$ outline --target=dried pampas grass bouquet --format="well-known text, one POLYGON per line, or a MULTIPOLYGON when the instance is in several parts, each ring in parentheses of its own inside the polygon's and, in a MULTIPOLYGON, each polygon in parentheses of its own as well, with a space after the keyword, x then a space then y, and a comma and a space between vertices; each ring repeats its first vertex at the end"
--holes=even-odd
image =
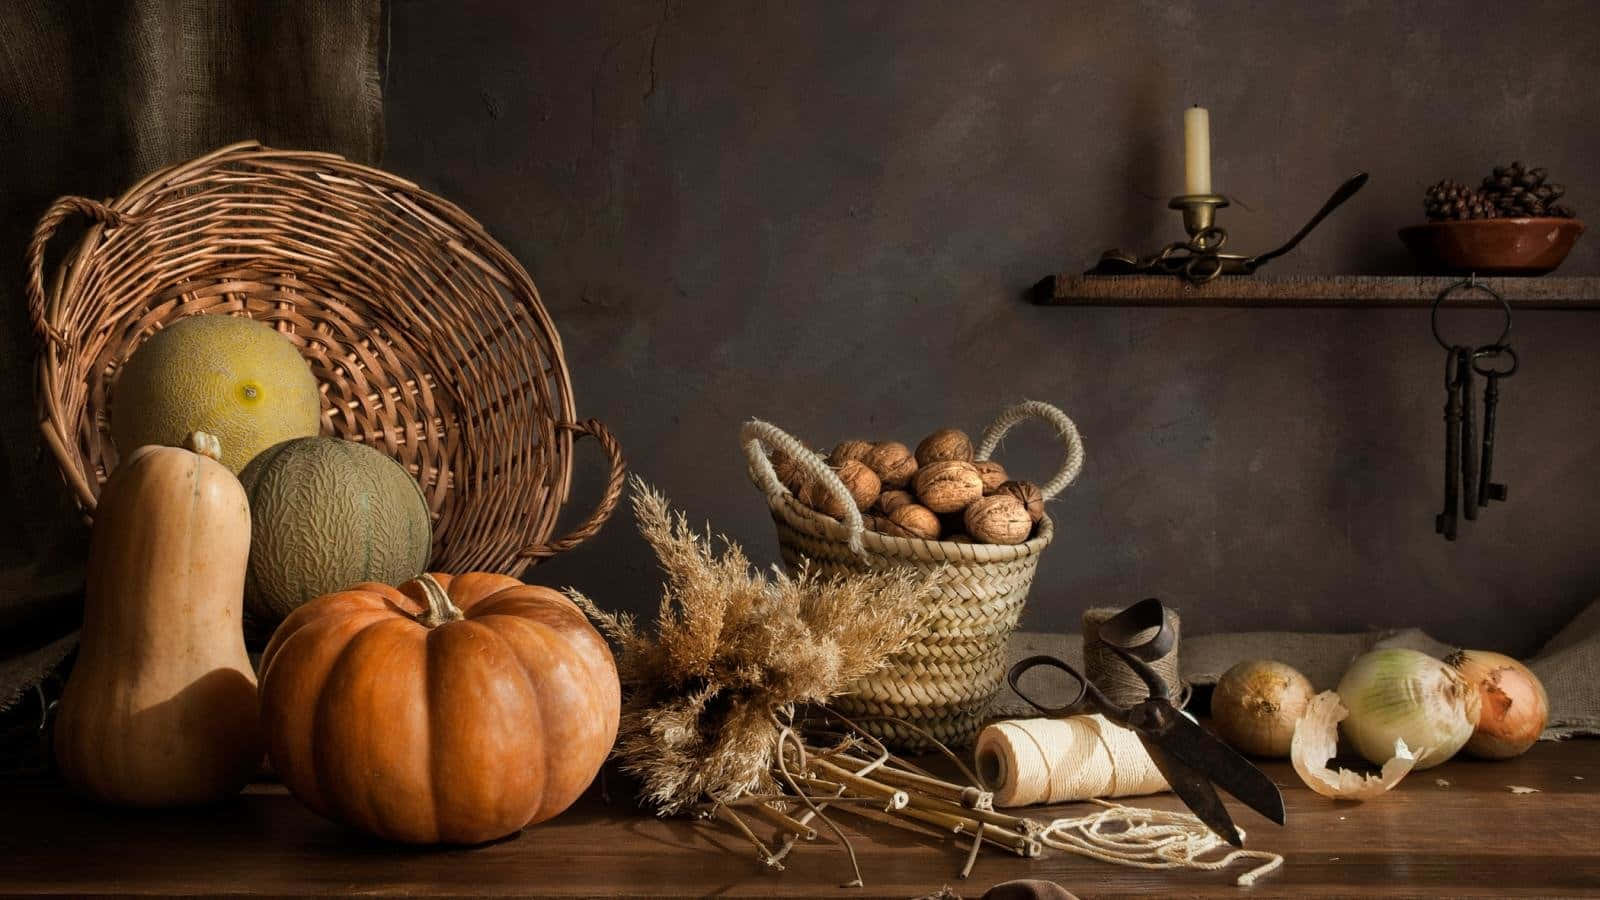
POLYGON ((605 613, 576 591, 568 593, 614 642, 625 699, 617 749, 623 770, 641 780, 644 799, 663 814, 683 813, 706 803, 724 803, 779 789, 775 767, 782 734, 800 704, 823 704, 852 682, 879 669, 919 631, 932 585, 929 577, 904 569, 844 577, 822 577, 805 570, 792 577, 775 568, 769 575, 756 570, 737 544, 690 527, 684 514, 671 511, 666 498, 636 477, 632 481, 632 503, 640 532, 655 552, 666 579, 653 634, 627 615, 605 613))
POLYGON ((796 574, 758 572, 735 543, 689 527, 685 515, 671 511, 665 497, 636 478, 631 482, 633 507, 641 533, 656 553, 666 579, 653 633, 625 614, 605 613, 576 591, 568 594, 616 644, 618 668, 625 696, 616 754, 624 771, 641 781, 641 799, 662 815, 690 813, 733 827, 752 844, 761 863, 778 870, 798 839, 817 837, 814 820, 828 827, 850 859, 851 887, 864 883, 850 840, 829 813, 865 814, 928 834, 971 837, 963 878, 985 843, 1028 857, 1042 852, 1040 823, 993 812, 991 795, 963 763, 918 726, 894 720, 923 734, 963 771, 967 783, 944 782, 889 751, 881 742, 824 704, 853 683, 883 667, 924 629, 927 604, 937 590, 937 573, 903 568, 826 577, 804 568, 796 574), (756 833, 773 825, 777 839, 771 845, 756 833))

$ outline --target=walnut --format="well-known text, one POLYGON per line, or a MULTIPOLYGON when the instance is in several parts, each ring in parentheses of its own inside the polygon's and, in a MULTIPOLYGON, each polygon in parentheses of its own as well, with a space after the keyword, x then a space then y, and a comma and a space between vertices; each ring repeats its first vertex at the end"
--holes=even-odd
POLYGON ((880 494, 876 507, 879 512, 886 516, 890 515, 898 508, 907 504, 915 503, 915 498, 910 492, 903 490, 885 490, 880 494))
POLYGON ((972 538, 964 533, 958 533, 949 535, 943 538, 944 541, 949 542, 967 544, 973 543, 972 538))
POLYGON ((782 449, 773 448, 769 455, 771 464, 780 482, 793 493, 798 494, 801 487, 810 476, 798 459, 782 449))
POLYGON ((923 505, 937 513, 947 513, 962 509, 983 495, 983 483, 978 470, 972 463, 954 460, 941 460, 920 468, 914 479, 915 490, 923 505))
POLYGON ((880 533, 887 533, 885 529, 889 524, 887 519, 880 516, 868 514, 863 514, 862 518, 864 530, 880 533))
MULTIPOLYGON (((871 470, 858 460, 850 460, 834 468, 858 509, 866 509, 876 501, 880 491, 880 481, 871 470)), ((812 478, 804 484, 799 495, 799 501, 817 511, 836 519, 844 520, 846 512, 840 499, 823 479, 812 478)))
POLYGON ((906 538, 914 537, 911 533, 897 525, 890 519, 884 516, 875 516, 871 518, 876 522, 876 527, 872 529, 882 535, 906 538))
POLYGON ((927 508, 916 503, 901 505, 889 517, 889 521, 910 536, 928 540, 938 540, 941 530, 941 524, 937 515, 927 508))
POLYGON ((806 506, 824 515, 840 520, 845 519, 846 511, 841 500, 837 498, 832 490, 824 487, 822 480, 813 478, 804 483, 797 495, 797 499, 806 506))
POLYGON ((856 460, 861 460, 874 448, 875 444, 869 441, 852 439, 841 442, 835 446, 827 458, 828 463, 837 468, 847 461, 856 460))
POLYGON ((1027 540, 1032 530, 1033 523, 1021 501, 1009 494, 995 494, 978 500, 967 507, 964 518, 968 532, 979 542, 991 544, 1018 544, 1027 540))
POLYGON ((1022 502, 1032 521, 1036 523, 1043 518, 1045 511, 1045 500, 1039 487, 1034 482, 1013 480, 1003 483, 996 493, 1003 493, 1015 497, 1022 502))
POLYGON ((986 460, 975 463, 983 482, 985 495, 994 494, 1009 478, 1003 466, 994 460, 986 460))
POLYGON ((834 469, 849 492, 859 510, 864 510, 870 507, 876 502, 881 490, 881 481, 872 470, 859 460, 849 460, 834 469))
POLYGON ((900 442, 889 441, 877 444, 862 459, 879 477, 885 487, 900 489, 906 486, 917 471, 918 465, 910 449, 900 442))
POLYGON ((963 432, 957 429, 942 429, 931 434, 918 445, 915 452, 915 459, 920 466, 926 466, 934 462, 949 460, 971 462, 974 458, 974 449, 970 438, 963 432))

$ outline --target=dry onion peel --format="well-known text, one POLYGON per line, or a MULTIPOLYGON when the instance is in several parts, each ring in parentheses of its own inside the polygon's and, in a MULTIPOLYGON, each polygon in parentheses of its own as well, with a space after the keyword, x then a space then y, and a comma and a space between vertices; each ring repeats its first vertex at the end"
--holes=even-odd
POLYGON ((1335 799, 1363 801, 1377 797, 1390 790, 1411 771, 1419 755, 1408 748, 1403 739, 1396 739, 1394 756, 1383 764, 1379 776, 1369 776, 1343 769, 1330 769, 1326 763, 1335 756, 1338 733, 1337 726, 1348 714, 1336 692, 1325 691, 1311 699, 1305 714, 1296 725, 1290 752, 1293 767, 1304 783, 1318 794, 1335 799))

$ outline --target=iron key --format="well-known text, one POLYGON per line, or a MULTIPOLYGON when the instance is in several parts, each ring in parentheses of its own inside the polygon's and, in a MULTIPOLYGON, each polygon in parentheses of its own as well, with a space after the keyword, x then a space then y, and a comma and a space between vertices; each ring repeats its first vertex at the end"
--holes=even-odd
POLYGON ((1499 390, 1498 383, 1500 379, 1514 375, 1519 365, 1519 360, 1514 350, 1508 345, 1496 345, 1480 349, 1475 355, 1473 369, 1485 378, 1481 468, 1478 486, 1477 500, 1478 506, 1487 506, 1490 500, 1505 502, 1508 492, 1506 485, 1492 482, 1492 471, 1499 390), (1505 371, 1479 368, 1475 358, 1484 356, 1491 357, 1508 353, 1512 361, 1511 367, 1505 371))
POLYGON ((1467 520, 1476 520, 1479 503, 1477 445, 1475 430, 1475 405, 1473 393, 1473 352, 1463 348, 1458 350, 1457 375, 1460 384, 1461 402, 1461 446, 1462 510, 1467 520))
POLYGON ((1458 377, 1458 358, 1460 347, 1451 347, 1447 358, 1446 375, 1447 401, 1444 410, 1446 429, 1444 510, 1435 519, 1436 533, 1442 534, 1447 540, 1454 541, 1457 535, 1458 490, 1460 486, 1460 451, 1461 387, 1458 377))

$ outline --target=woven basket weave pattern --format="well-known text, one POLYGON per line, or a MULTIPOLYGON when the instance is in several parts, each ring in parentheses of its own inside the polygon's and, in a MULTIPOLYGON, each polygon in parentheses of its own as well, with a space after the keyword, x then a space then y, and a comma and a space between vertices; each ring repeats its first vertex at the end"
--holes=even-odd
POLYGON ((322 432, 373 446, 398 460, 419 480, 434 520, 433 567, 456 571, 480 569, 519 574, 531 563, 570 548, 599 529, 621 495, 623 471, 620 449, 598 421, 578 422, 560 339, 527 272, 467 214, 404 179, 324 153, 273 150, 252 142, 232 146, 151 175, 109 204, 72 196, 57 201, 39 223, 30 249, 29 309, 42 342, 38 371, 41 428, 79 505, 91 516, 101 486, 118 459, 108 429, 117 373, 144 339, 173 322, 193 315, 242 315, 268 323, 296 345, 322 386, 322 432), (550 539, 570 484, 574 435, 594 436, 611 459, 611 477, 598 507, 575 531, 557 542, 550 539), (75 212, 94 221, 46 287, 43 251, 56 229, 75 212))
MULTIPOLYGON (((883 669, 853 685, 851 690, 829 704, 857 721, 881 739, 903 749, 924 749, 928 743, 921 734, 891 722, 869 720, 874 716, 889 716, 908 721, 943 743, 962 747, 974 742, 987 707, 1003 685, 1007 641, 1019 622, 1041 553, 1053 538, 1054 524, 1047 515, 1034 538, 1021 545, 965 544, 888 536, 862 530, 860 518, 852 508, 842 523, 806 507, 778 482, 766 454, 775 445, 792 454, 808 452, 795 440, 767 423, 748 423, 743 436, 753 482, 765 493, 776 527, 781 557, 791 571, 806 563, 826 575, 851 575, 891 567, 907 567, 934 574, 936 583, 923 633, 883 669)), ((1055 425, 1068 450, 1061 471, 1041 488, 1051 497, 1074 479, 1082 465, 1082 448, 1074 425, 1056 408, 1030 401, 1005 411, 980 441, 980 458, 987 458, 1007 429, 1025 418, 1041 418, 1055 425)), ((814 476, 838 480, 814 455, 809 454, 814 476)))

